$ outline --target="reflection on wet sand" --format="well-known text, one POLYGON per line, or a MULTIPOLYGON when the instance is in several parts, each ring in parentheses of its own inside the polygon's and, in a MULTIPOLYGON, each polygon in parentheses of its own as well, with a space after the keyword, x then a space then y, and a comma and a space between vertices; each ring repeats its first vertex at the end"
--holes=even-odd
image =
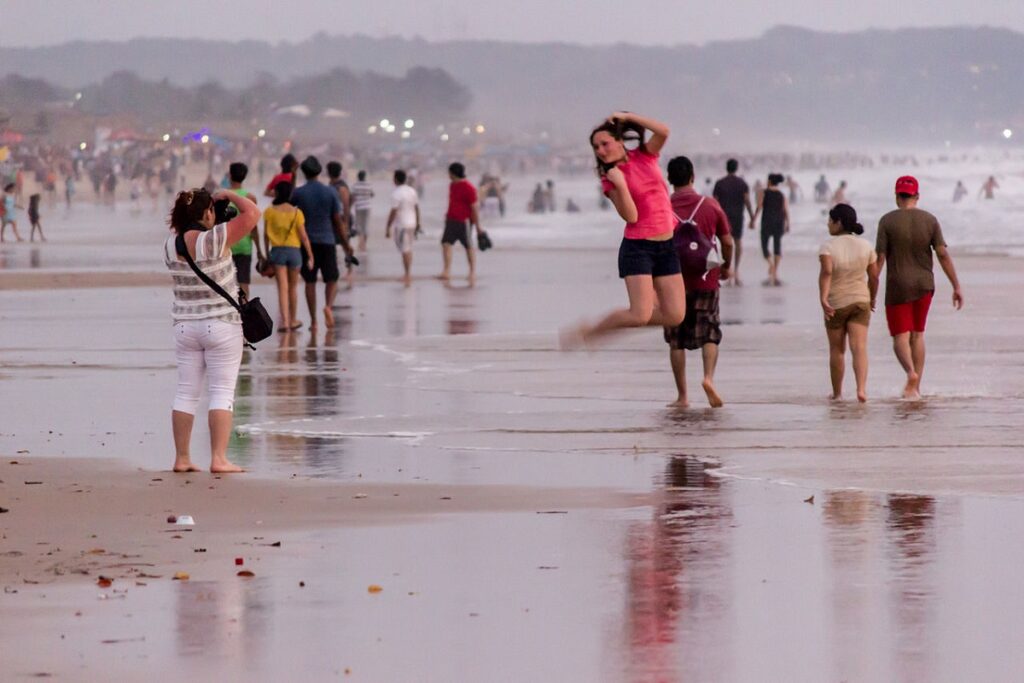
POLYGON ((893 663, 892 669, 898 680, 923 681, 935 679, 928 654, 934 652, 932 640, 933 611, 938 591, 932 573, 932 561, 936 543, 934 531, 935 499, 927 496, 892 494, 887 497, 886 536, 890 572, 890 605, 891 617, 897 629, 892 655, 893 663))
POLYGON ((253 580, 233 582, 197 581, 180 581, 175 586, 176 651, 178 656, 206 658, 215 661, 247 662, 256 669, 266 650, 270 624, 273 619, 275 602, 265 594, 267 587, 253 580))
POLYGON ((628 576, 626 634, 629 657, 626 671, 629 681, 656 681, 728 679, 728 649, 717 642, 727 620, 730 607, 727 570, 729 509, 723 500, 720 480, 710 475, 710 466, 691 456, 676 456, 669 459, 659 490, 660 502, 653 510, 653 521, 631 524, 627 537, 628 576))

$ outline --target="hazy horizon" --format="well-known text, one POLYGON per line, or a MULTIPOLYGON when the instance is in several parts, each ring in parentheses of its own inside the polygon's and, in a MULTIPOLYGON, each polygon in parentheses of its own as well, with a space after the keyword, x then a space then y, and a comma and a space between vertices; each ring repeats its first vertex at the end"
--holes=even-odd
POLYGON ((544 0, 520 0, 514 8, 504 3, 483 4, 464 0, 395 0, 385 3, 363 3, 338 10, 338 3, 327 0, 305 0, 294 12, 270 18, 242 3, 212 4, 195 0, 183 0, 172 5, 152 1, 110 0, 99 14, 93 4, 59 0, 43 3, 26 0, 7 0, 0 14, 6 27, 0 47, 41 47, 77 41, 125 41, 141 38, 184 38, 222 40, 258 40, 272 43, 301 42, 317 34, 352 36, 420 38, 436 43, 457 40, 497 40, 518 43, 558 42, 593 46, 623 43, 648 46, 666 46, 754 38, 780 24, 820 31, 847 33, 873 29, 884 29, 986 26, 1024 32, 1024 3, 1008 0, 963 3, 950 0, 909 0, 895 6, 886 0, 865 0, 850 8, 829 8, 825 13, 815 0, 797 0, 767 10, 757 0, 735 0, 727 6, 704 6, 689 12, 671 0, 639 0, 623 11, 619 2, 593 0, 583 8, 577 3, 554 3, 544 0), (289 26, 283 35, 280 26, 289 26))

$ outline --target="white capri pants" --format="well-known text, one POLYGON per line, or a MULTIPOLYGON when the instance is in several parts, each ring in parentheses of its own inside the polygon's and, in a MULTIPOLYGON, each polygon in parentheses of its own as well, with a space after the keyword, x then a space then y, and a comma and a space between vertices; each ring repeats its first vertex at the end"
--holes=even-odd
POLYGON ((234 394, 243 351, 243 338, 241 325, 218 319, 179 321, 174 325, 175 351, 178 376, 177 390, 173 406, 173 410, 194 415, 198 405, 205 375, 208 385, 209 409, 233 411, 234 394))

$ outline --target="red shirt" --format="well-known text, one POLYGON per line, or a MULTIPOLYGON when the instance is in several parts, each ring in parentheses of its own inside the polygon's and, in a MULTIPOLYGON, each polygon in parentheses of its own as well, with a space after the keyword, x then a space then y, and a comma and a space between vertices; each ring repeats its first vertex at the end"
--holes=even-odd
POLYGON ((449 204, 446 216, 447 219, 455 221, 466 221, 471 219, 472 215, 472 207, 478 200, 477 192, 474 186, 468 180, 463 179, 454 181, 450 184, 449 199, 449 204))
MULTIPOLYGON (((697 226, 708 238, 717 237, 720 250, 723 237, 730 235, 730 224, 726 215, 717 200, 712 197, 704 197, 704 201, 695 215, 693 219, 697 226)), ((702 197, 690 186, 675 191, 671 196, 671 207, 680 221, 690 218, 702 197)), ((720 269, 716 268, 707 273, 707 276, 683 274, 686 291, 711 291, 719 288, 720 269)))
MULTIPOLYGON (((626 223, 624 235, 628 239, 646 239, 672 232, 676 222, 672 215, 667 186, 663 178, 658 162, 659 156, 636 149, 627 152, 627 160, 617 166, 622 172, 626 180, 627 187, 637 209, 638 217, 636 223, 626 223)), ((606 178, 602 178, 602 190, 607 195, 615 186, 606 178)))
POLYGON ((292 184, 294 190, 295 180, 295 174, 291 173, 279 173, 272 178, 265 189, 265 193, 270 192, 271 194, 278 183, 287 182, 292 184))

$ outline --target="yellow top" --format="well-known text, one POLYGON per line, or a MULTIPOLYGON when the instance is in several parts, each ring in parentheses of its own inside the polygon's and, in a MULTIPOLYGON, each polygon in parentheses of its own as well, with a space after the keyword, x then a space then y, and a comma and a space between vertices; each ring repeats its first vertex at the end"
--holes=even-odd
POLYGON ((296 247, 302 247, 297 227, 304 226, 304 216, 301 210, 296 208, 292 210, 283 209, 278 206, 271 205, 264 210, 265 231, 271 246, 296 247))

